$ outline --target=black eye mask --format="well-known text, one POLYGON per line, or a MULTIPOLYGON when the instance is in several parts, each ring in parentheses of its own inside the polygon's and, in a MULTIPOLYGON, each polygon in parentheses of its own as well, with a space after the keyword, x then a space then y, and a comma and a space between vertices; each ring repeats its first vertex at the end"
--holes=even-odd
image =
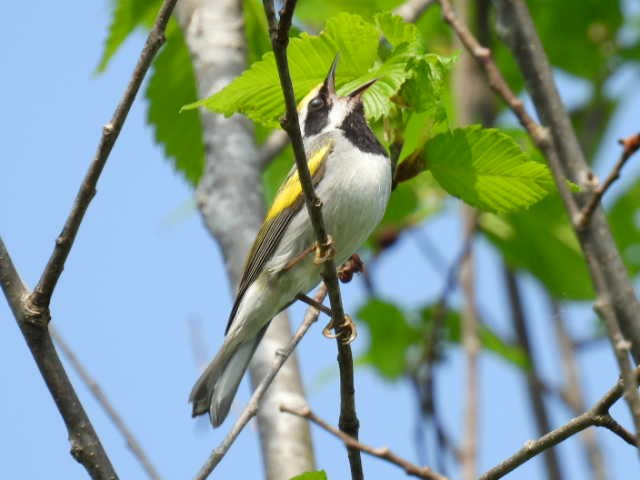
POLYGON ((321 91, 318 96, 314 97, 309 103, 307 107, 307 114, 304 125, 304 135, 307 137, 320 133, 327 125, 329 121, 328 117, 331 106, 322 90, 321 91))

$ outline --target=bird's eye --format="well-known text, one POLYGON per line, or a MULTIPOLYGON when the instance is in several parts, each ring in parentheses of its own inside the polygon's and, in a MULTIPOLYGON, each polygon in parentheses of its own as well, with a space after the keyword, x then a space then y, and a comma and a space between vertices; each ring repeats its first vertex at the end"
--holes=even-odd
POLYGON ((309 102, 309 108, 313 110, 315 110, 319 109, 323 107, 325 103, 323 99, 319 96, 314 98, 309 102))

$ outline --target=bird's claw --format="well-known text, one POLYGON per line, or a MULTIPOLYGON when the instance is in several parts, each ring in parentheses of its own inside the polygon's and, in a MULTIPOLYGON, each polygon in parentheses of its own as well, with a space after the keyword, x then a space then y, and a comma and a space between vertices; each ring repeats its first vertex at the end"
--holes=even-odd
POLYGON ((316 243, 315 250, 316 254, 314 260, 314 265, 320 265, 326 262, 334 257, 336 252, 334 243, 333 238, 329 235, 327 235, 327 241, 322 244, 316 243))
POLYGON ((333 319, 323 328, 322 332, 325 337, 332 339, 339 337, 341 342, 346 345, 350 344, 358 337, 356 325, 351 316, 345 314, 343 318, 343 323, 336 327, 334 323, 333 319))

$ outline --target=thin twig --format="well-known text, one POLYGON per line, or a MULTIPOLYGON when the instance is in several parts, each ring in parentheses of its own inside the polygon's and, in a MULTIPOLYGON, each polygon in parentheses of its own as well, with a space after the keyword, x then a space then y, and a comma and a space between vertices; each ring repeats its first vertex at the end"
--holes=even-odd
MULTIPOLYGON (((571 179, 578 181, 588 172, 588 167, 580 149, 569 119, 555 86, 550 66, 526 5, 520 0, 500 0, 496 2, 504 28, 503 37, 513 52, 527 82, 540 117, 552 127, 550 131, 534 121, 524 108, 523 104, 509 87, 491 56, 491 51, 481 45, 465 25, 455 14, 448 0, 436 0, 441 4, 443 17, 452 27, 464 45, 485 71, 491 87, 509 106, 537 146, 546 156, 555 181, 587 261, 593 285, 598 297, 595 307, 603 316, 611 343, 624 378, 629 377, 624 372, 630 368, 619 347, 626 344, 625 337, 629 340, 629 349, 636 363, 640 362, 640 304, 635 294, 603 214, 596 209, 593 220, 583 229, 577 228, 577 220, 580 209, 577 197, 573 197, 565 178, 565 170, 571 174, 571 179)), ((636 434, 640 425, 640 397, 632 382, 628 387, 625 397, 636 426, 636 434)))
POLYGON ((30 293, 22 282, 0 238, 0 282, 19 326, 33 357, 65 423, 71 445, 71 453, 77 461, 83 465, 93 479, 117 479, 116 474, 87 415, 70 382, 58 356, 48 331, 50 316, 49 307, 51 296, 59 278, 86 210, 94 194, 97 181, 115 142, 150 64, 164 41, 164 31, 177 0, 164 0, 135 67, 130 81, 110 123, 104 126, 103 133, 96 155, 82 183, 68 218, 35 290, 30 293))
POLYGON ((401 457, 393 453, 388 447, 375 448, 362 443, 357 439, 332 426, 314 414, 308 406, 297 408, 285 405, 281 405, 280 410, 306 419, 315 424, 340 439, 348 447, 360 451, 389 462, 403 469, 408 475, 428 480, 448 480, 443 476, 438 474, 429 468, 416 465, 401 457))
POLYGON ((631 351, 636 364, 640 363, 640 304, 612 235, 603 211, 599 207, 595 210, 588 225, 582 229, 577 227, 578 214, 588 199, 588 193, 570 193, 564 179, 566 178, 585 187, 589 187, 593 177, 557 88, 552 69, 526 4, 523 0, 495 0, 499 27, 498 31, 518 64, 535 107, 542 123, 548 126, 548 131, 551 141, 543 152, 546 156, 588 265, 593 285, 599 299, 612 306, 611 320, 617 323, 623 334, 631 342, 631 351))
MULTIPOLYGON (((287 49, 292 18, 297 0, 286 0, 277 21, 272 0, 264 0, 263 4, 269 27, 271 40, 286 107, 286 114, 282 124, 283 129, 288 133, 293 149, 306 206, 320 250, 320 257, 326 257, 331 246, 322 215, 322 203, 315 193, 308 167, 297 114, 297 108, 287 60, 287 49)), ((339 424, 341 429, 357 439, 359 427, 355 406, 355 392, 353 370, 353 360, 350 346, 341 340, 341 327, 345 316, 343 308, 335 263, 330 258, 323 263, 322 278, 327 286, 333 317, 333 323, 336 327, 341 399, 339 424)), ((359 451, 348 448, 348 455, 353 480, 363 480, 362 462, 359 451)))
MULTIPOLYGON (((559 302, 550 298, 550 305, 552 313, 552 320, 559 349, 562 360, 561 364, 564 372, 566 387, 561 390, 561 397, 569 407, 575 416, 585 410, 586 406, 579 376, 575 345, 567 330, 559 302)), ((587 460, 591 468, 594 480, 607 480, 607 470, 604 460, 604 456, 593 430, 585 430, 581 435, 587 460)))
MULTIPOLYGON (((260 403, 269 386, 270 386, 279 370, 292 353, 299 342, 316 320, 321 312, 313 307, 309 307, 306 312, 302 323, 286 347, 278 351, 277 356, 268 372, 256 387, 250 399, 234 425, 223 440, 213 451, 203 466, 195 477, 195 480, 205 480, 211 473, 219 463, 232 445, 239 434, 251 419, 257 414, 260 403)), ((327 294, 327 287, 321 286, 315 296, 315 301, 322 302, 327 294)))
POLYGON ((579 214, 576 222, 579 229, 583 229, 589 222, 593 213, 606 192, 615 181, 619 178, 622 168, 629 159, 640 147, 640 132, 618 141, 624 147, 619 158, 612 170, 603 183, 596 187, 586 206, 582 210, 579 214))
MULTIPOLYGON (((624 393, 624 382, 620 379, 592 408, 563 425, 534 441, 529 441, 516 453, 481 476, 478 480, 496 480, 503 477, 538 454, 560 443, 575 434, 591 426, 601 426, 608 429, 629 443, 633 443, 633 436, 629 437, 628 433, 614 421, 608 413, 610 408, 624 393)), ((636 380, 640 374, 640 368, 636 368, 633 373, 636 380)))
POLYGON ((154 480, 161 480, 161 477, 134 435, 110 401, 96 380, 92 377, 71 348, 57 331, 53 325, 49 325, 49 332, 52 338, 80 378, 91 392, 97 401, 110 419, 123 436, 129 448, 133 454, 138 460, 149 477, 154 480))
POLYGON ((95 194, 97 182, 120 132, 143 80, 157 52, 165 41, 164 32, 177 0, 165 0, 159 11, 154 24, 147 37, 146 42, 135 67, 128 85, 109 123, 103 126, 102 136, 94 158, 88 170, 77 194, 71 211, 60 234, 56 240, 54 249, 35 289, 30 300, 33 306, 37 309, 44 310, 48 308, 53 291, 64 268, 65 263, 74 241, 80 225, 90 202, 95 194))
POLYGON ((33 357, 65 423, 73 457, 84 466, 92 479, 109 480, 118 479, 117 475, 62 365, 49 335, 47 327, 40 322, 34 322, 27 308, 29 291, 22 282, 3 242, 0 237, 0 283, 20 329, 27 343, 33 357))
MULTIPOLYGON (((479 374, 478 358, 480 349, 480 344, 478 336, 478 318, 476 305, 473 249, 469 247, 461 262, 459 280, 465 301, 462 316, 462 342, 466 359, 466 376, 464 435, 462 441, 461 448, 462 477, 467 480, 474 480, 477 476, 477 454, 479 396, 478 392, 479 374)), ((463 205, 462 212, 465 238, 472 238, 477 226, 477 211, 470 207, 463 205)))
MULTIPOLYGON (((507 290, 511 315, 511 320, 520 346, 526 354, 529 364, 525 372, 528 392, 538 435, 542 435, 551 430, 551 425, 547 409, 544 400, 542 385, 539 380, 540 375, 529 334, 527 320, 522 302, 522 297, 516 275, 505 263, 503 269, 505 284, 507 290)), ((560 463, 554 450, 550 449, 543 455, 549 479, 558 480, 563 478, 560 463)))
POLYGON ((306 304, 313 307, 331 318, 333 315, 331 309, 327 307, 323 304, 310 297, 305 294, 299 293, 296 298, 306 304))

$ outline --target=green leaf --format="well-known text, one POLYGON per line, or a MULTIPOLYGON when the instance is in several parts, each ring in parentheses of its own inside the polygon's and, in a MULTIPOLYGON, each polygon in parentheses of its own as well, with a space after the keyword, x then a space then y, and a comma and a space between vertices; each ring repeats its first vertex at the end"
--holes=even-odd
MULTIPOLYGON (((478 327, 478 337, 483 348, 519 368, 525 369, 529 369, 529 362, 525 352, 520 347, 505 340, 496 332, 484 323, 480 323, 478 327)), ((460 313, 449 309, 444 320, 445 338, 448 342, 460 344, 462 339, 462 322, 460 313)), ((435 309, 433 305, 425 306, 421 311, 421 315, 425 323, 429 329, 432 322, 435 309)))
POLYGON ((593 298, 593 292, 586 264, 577 240, 569 223, 566 212, 557 193, 543 200, 524 212, 514 213, 504 217, 491 214, 486 214, 481 217, 480 223, 482 230, 493 244, 499 249, 510 267, 526 270, 535 276, 556 299, 584 300, 593 298))
POLYGON ((247 63, 251 64, 258 60, 271 49, 271 45, 269 37, 268 26, 264 12, 263 2, 260 0, 243 0, 243 10, 245 30, 245 36, 247 44, 247 63))
POLYGON ((290 480, 327 480, 327 476, 325 471, 323 470, 319 470, 321 471, 316 471, 306 472, 300 475, 291 478, 290 480))
POLYGON ((403 312, 394 304, 377 299, 372 299, 357 312, 357 317, 365 323, 369 332, 369 344, 363 360, 374 367, 383 377, 392 380, 401 376, 406 370, 406 355, 408 347, 421 339, 419 331, 408 323, 403 312))
MULTIPOLYGON (((302 33, 299 37, 291 39, 288 51, 290 70, 298 101, 309 91, 322 82, 336 53, 340 53, 342 59, 337 70, 338 91, 343 93, 373 78, 379 79, 368 91, 363 98, 368 119, 376 119, 388 113, 391 106, 389 97, 396 93, 411 73, 405 69, 413 50, 407 42, 399 45, 384 62, 379 61, 377 53, 380 32, 376 26, 365 21, 357 15, 342 14, 327 21, 325 30, 317 37, 302 33)), ((269 52, 240 76, 220 91, 209 98, 184 106, 188 109, 204 106, 213 111, 229 116, 237 112, 243 113, 253 120, 270 127, 277 127, 279 118, 283 112, 283 98, 275 64, 273 53, 269 52)))
POLYGON ((630 274, 636 276, 640 270, 640 181, 630 188, 615 201, 608 215, 609 221, 614 238, 622 256, 624 262, 630 274))
POLYGON ((196 83, 190 56, 182 34, 175 21, 171 20, 166 33, 167 42, 155 60, 145 94, 149 102, 147 113, 147 121, 153 128, 155 139, 163 148, 166 156, 172 160, 176 169, 183 174, 190 183, 195 185, 201 176, 204 165, 204 151, 201 120, 198 112, 179 113, 182 105, 196 96, 196 83))
POLYGON ((427 165, 440 185, 451 194, 460 198, 469 204, 486 211, 505 212, 526 208, 542 199, 555 188, 551 174, 545 165, 531 160, 509 136, 495 129, 483 129, 477 126, 472 126, 435 136, 426 143, 425 150, 427 165))
POLYGON ((374 22, 390 44, 395 47, 403 43, 415 44, 417 45, 420 40, 418 31, 415 25, 404 21, 400 16, 387 12, 382 12, 374 16, 374 22))
POLYGON ((106 68, 110 60, 130 34, 139 26, 150 26, 161 4, 161 0, 112 0, 112 16, 107 37, 105 43, 103 53, 96 71, 103 72, 106 68))

